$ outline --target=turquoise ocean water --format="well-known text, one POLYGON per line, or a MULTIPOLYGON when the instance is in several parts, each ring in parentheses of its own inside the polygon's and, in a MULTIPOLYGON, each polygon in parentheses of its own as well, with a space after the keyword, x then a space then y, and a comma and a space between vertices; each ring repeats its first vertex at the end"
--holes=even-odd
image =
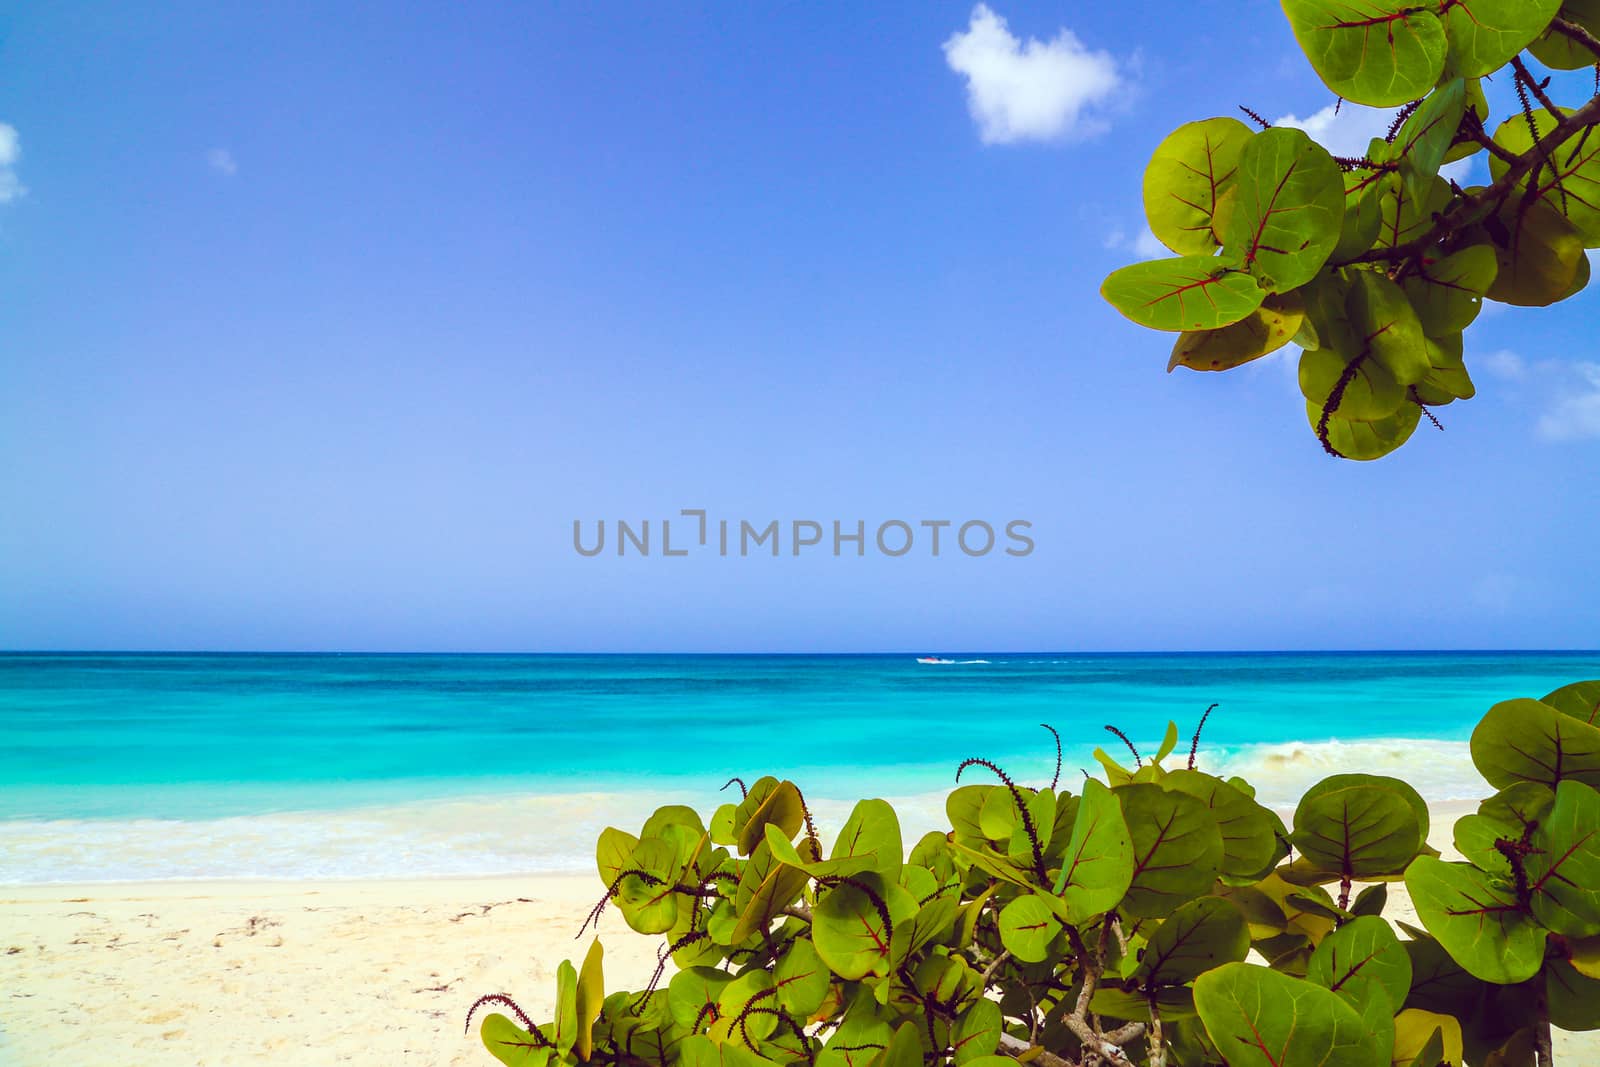
POLYGON ((1170 718, 1187 737, 1207 704, 1218 703, 1201 745, 1202 766, 1249 774, 1270 801, 1285 803, 1323 774, 1359 769, 1405 775, 1434 800, 1478 796, 1464 742, 1488 705, 1600 674, 1600 653, 1362 653, 1358 654, 945 654, 946 663, 919 664, 913 656, 597 656, 0 654, 0 883, 185 878, 340 877, 491 873, 587 867, 594 833, 609 821, 629 825, 666 798, 710 809, 730 795, 717 790, 731 776, 794 776, 823 817, 841 816, 855 796, 891 796, 914 826, 937 826, 956 764, 968 756, 990 757, 1022 780, 1049 779, 1056 755, 1043 721, 1063 734, 1068 784, 1096 745, 1120 746, 1102 727, 1114 723, 1151 748, 1170 718))

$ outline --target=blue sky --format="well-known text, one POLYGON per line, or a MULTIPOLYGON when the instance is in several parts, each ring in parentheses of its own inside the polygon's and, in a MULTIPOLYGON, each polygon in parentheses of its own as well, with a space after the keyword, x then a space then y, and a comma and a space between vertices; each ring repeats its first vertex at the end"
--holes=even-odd
POLYGON ((1445 424, 1375 465, 1331 461, 1307 429, 1290 362, 1273 358, 1226 375, 1164 374, 1170 339, 1130 325, 1097 297, 1102 276, 1140 254, 1139 176, 1156 142, 1177 123, 1250 106, 1362 144, 1373 120, 1351 109, 1334 120, 1275 3, 1073 5, 1002 2, 988 12, 965 3, 844 6, 425 5, 330 12, 325 5, 36 5, 4 15, 0 43, 0 648, 740 650, 1593 647, 1600 628, 1600 376, 1593 289, 1550 311, 1496 310, 1468 332, 1467 358, 1481 395, 1438 412, 1445 424), (579 557, 572 522, 662 520, 688 507, 738 521, 1030 521, 1031 555, 797 556, 579 557))

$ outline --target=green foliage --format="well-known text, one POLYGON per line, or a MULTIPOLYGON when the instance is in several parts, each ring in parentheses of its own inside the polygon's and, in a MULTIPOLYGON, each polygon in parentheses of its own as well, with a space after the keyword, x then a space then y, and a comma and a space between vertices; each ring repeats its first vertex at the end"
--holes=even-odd
POLYGON ((930 832, 906 851, 898 816, 883 799, 857 803, 827 855, 795 783, 764 777, 705 824, 687 807, 660 808, 636 836, 611 827, 601 834, 595 861, 605 891, 590 920, 613 902, 633 930, 662 937, 660 968, 646 990, 605 993, 598 940, 579 966, 557 966, 554 1020, 538 1026, 501 993, 478 1001, 511 1010, 484 1016, 481 1041, 500 1062, 517 1067, 996 1067, 1019 1060, 1049 1067, 1131 1063, 1152 1067, 1463 1067, 1548 1064, 1549 1028, 1600 1029, 1600 687, 1595 680, 1491 707, 1472 736, 1473 757, 1496 792, 1452 827, 1461 860, 1447 862, 1428 846, 1429 810, 1415 790, 1399 779, 1360 773, 1335 774, 1305 792, 1288 827, 1243 780, 1165 764, 1179 746, 1173 723, 1154 757, 1127 766, 1096 750, 1105 779, 1086 777, 1079 791, 1021 785, 984 759, 961 764, 992 772, 998 783, 964 783, 947 796, 948 832, 930 832), (1389 883, 1404 880, 1422 926, 1385 920, 1389 883))
POLYGON ((1590 249, 1600 247, 1600 95, 1570 107, 1554 102, 1521 53, 1561 70, 1600 64, 1600 0, 1282 0, 1294 37, 1328 88, 1344 101, 1400 109, 1390 130, 1357 158, 1336 157, 1300 130, 1215 118, 1186 123, 1160 142, 1145 173, 1142 197, 1152 233, 1178 257, 1135 263, 1113 272, 1102 286, 1103 297, 1137 325, 1177 334, 1167 368, 1223 372, 1295 343, 1301 345, 1300 380, 1309 425, 1327 453, 1363 461, 1385 456, 1407 442, 1429 409, 1472 398, 1476 391, 1462 357, 1464 336, 1486 299, 1522 306, 1546 306, 1568 298, 1588 285, 1590 249), (1515 85, 1524 107, 1487 131, 1488 111, 1480 79, 1502 76, 1515 85), (1464 189, 1440 176, 1442 165, 1486 152, 1491 184, 1464 189))

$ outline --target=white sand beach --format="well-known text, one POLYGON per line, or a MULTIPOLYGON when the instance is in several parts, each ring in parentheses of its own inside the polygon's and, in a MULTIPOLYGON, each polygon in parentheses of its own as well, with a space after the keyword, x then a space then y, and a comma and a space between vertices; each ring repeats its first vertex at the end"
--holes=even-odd
MULTIPOLYGON (((466 1010, 481 993, 506 991, 538 1018, 553 1009, 555 968, 562 959, 582 955, 587 943, 573 938, 601 888, 595 875, 548 875, 333 882, 196 882, 0 888, 0 1063, 20 1067, 73 1063, 87 1067, 232 1067, 236 1065, 485 1065, 493 1062, 463 1025, 466 1010)), ((638 988, 649 978, 660 939, 634 935, 611 908, 601 923, 608 988, 638 988)), ((1558 1063, 1600 1063, 1600 1041, 1593 1035, 1558 1035, 1558 1063)), ((1448 851, 1451 824, 1471 804, 1435 804, 1433 843, 1448 851)), ((1415 920, 1402 886, 1393 886, 1387 916, 1415 920)))

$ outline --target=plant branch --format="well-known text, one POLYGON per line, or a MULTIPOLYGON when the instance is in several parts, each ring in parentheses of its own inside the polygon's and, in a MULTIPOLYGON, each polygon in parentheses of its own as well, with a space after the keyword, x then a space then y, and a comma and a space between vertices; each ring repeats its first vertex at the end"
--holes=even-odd
POLYGON ((1589 49, 1600 62, 1600 40, 1590 33, 1585 28, 1566 19, 1557 18, 1550 23, 1550 28, 1589 49))
POLYGON ((1543 86, 1529 71, 1519 55, 1514 57, 1511 61, 1516 74, 1550 114, 1558 119, 1564 117, 1564 113, 1550 98, 1545 91, 1543 86))
POLYGON ((1600 124, 1600 96, 1596 96, 1560 120, 1551 130, 1511 164, 1499 179, 1476 194, 1464 198, 1437 219, 1425 234, 1408 242, 1385 249, 1374 249, 1333 265, 1340 266, 1369 262, 1398 264, 1397 273, 1404 273, 1413 260, 1443 237, 1464 225, 1484 207, 1505 197, 1524 176, 1546 163, 1550 155, 1576 131, 1600 124))
POLYGON ((1010 1034, 1002 1033, 997 1053, 1016 1059, 1026 1058, 1028 1063, 1044 1067, 1079 1067, 1079 1065, 1056 1054, 1035 1046, 1010 1034))

